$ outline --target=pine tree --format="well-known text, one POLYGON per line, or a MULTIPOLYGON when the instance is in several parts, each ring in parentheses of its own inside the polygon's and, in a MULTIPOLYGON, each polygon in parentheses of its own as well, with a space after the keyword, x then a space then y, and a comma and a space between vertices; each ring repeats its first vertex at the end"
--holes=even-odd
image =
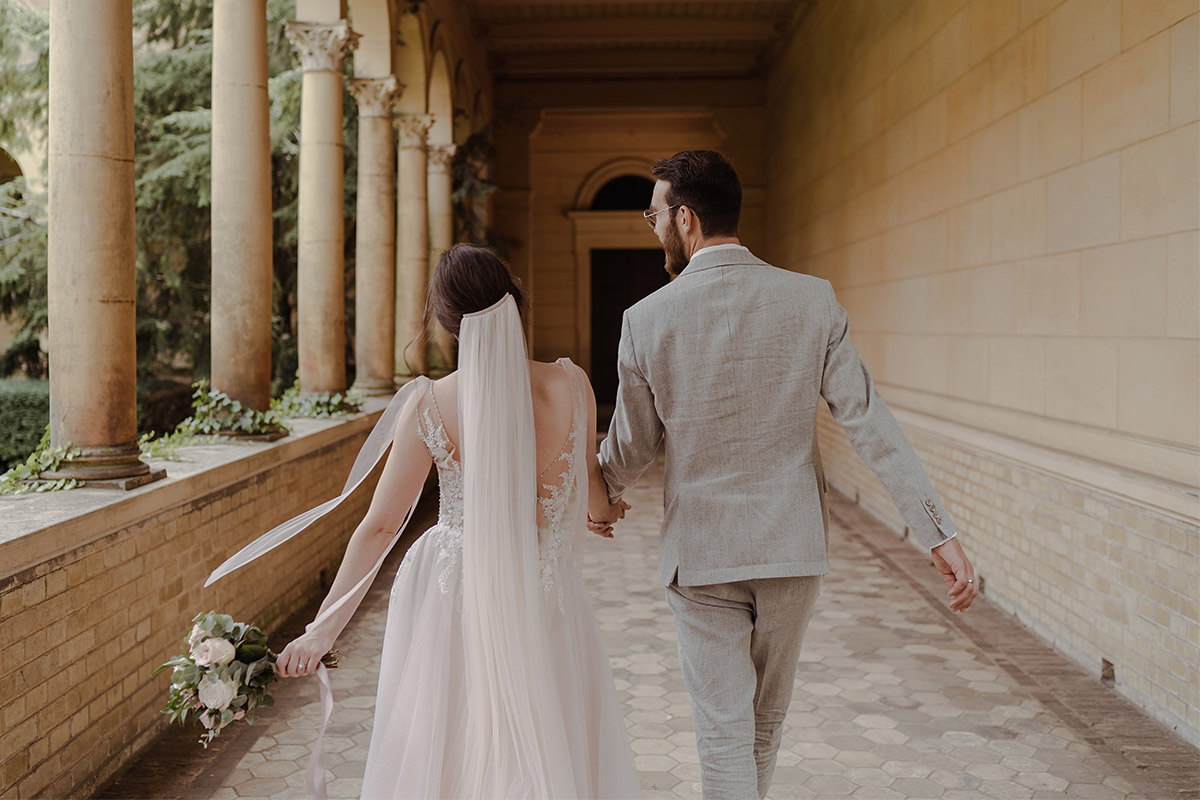
MULTIPOLYGON (((212 6, 210 0, 135 0, 134 119, 135 133, 138 375, 162 375, 185 370, 197 379, 209 373, 212 6)), ((292 382, 296 368, 294 306, 296 289, 299 135, 301 74, 298 61, 283 32, 284 22, 294 16, 294 0, 267 0, 275 293, 273 365, 275 394, 292 382)), ((30 376, 45 376, 48 364, 38 342, 46 326, 46 198, 18 179, 0 187, 0 314, 19 323, 20 329, 0 361, 0 376, 20 371, 30 376)), ((0 2, 0 101, 0 147, 7 142, 24 143, 25 130, 46 130, 49 38, 46 14, 6 0, 0 2), (21 61, 22 52, 33 58, 33 69, 21 61)), ((351 251, 355 197, 357 116, 352 98, 344 96, 347 244, 351 251)), ((347 326, 353 330, 353 301, 347 291, 347 326)), ((352 262, 348 257, 347 286, 352 283, 352 262)))

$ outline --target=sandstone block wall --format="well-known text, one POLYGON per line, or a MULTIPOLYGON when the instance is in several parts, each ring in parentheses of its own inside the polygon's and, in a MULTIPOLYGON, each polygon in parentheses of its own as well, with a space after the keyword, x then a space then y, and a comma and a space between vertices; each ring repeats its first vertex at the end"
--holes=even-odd
MULTIPOLYGON (((1200 639, 1195 590, 1200 574, 1200 178, 1200 4, 1193 0, 848 0, 816 0, 771 68, 768 91, 767 254, 774 263, 830 279, 850 315, 852 336, 888 401, 900 414, 988 582, 988 593, 1098 675, 1103 658, 1113 663, 1118 687, 1192 742, 1200 742, 1200 639)), ((891 504, 829 419, 820 434, 831 481, 893 522, 891 504)))

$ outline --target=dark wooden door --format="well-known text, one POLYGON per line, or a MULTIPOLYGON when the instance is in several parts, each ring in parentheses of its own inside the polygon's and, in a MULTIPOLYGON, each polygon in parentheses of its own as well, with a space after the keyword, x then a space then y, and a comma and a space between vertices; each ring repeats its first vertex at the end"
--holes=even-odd
POLYGON ((601 428, 606 427, 616 396, 618 382, 617 367, 617 353, 624 310, 668 282, 662 250, 620 249, 593 249, 591 253, 591 377, 597 400, 601 428))

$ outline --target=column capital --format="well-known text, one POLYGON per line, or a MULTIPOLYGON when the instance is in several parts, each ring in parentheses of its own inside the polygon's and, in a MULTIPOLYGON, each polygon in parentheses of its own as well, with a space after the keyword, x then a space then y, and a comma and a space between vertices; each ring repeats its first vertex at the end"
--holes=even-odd
POLYGON ((427 146, 429 162, 429 168, 430 172, 448 172, 454 154, 457 148, 455 144, 448 144, 432 145, 427 146))
POLYGON ((428 114, 395 114, 394 121, 399 133, 400 147, 425 147, 428 133, 432 126, 433 122, 432 116, 428 114))
POLYGON ((397 81, 393 75, 379 78, 350 78, 348 82, 349 91, 356 99, 360 118, 375 117, 391 117, 393 113, 392 105, 401 95, 405 86, 397 81))
POLYGON ((317 23, 292 20, 285 23, 285 33, 299 56, 303 71, 329 71, 341 74, 345 55, 357 46, 360 35, 351 30, 347 21, 343 19, 333 23, 317 23))

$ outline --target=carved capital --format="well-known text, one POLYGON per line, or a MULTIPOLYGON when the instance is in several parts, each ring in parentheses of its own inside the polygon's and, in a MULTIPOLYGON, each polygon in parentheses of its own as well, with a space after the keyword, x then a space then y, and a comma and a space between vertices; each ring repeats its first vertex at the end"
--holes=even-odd
POLYGON ((399 147, 425 147, 428 133, 432 126, 433 122, 432 116, 427 114, 396 114, 394 119, 399 135, 399 147))
POLYGON ((303 71, 331 71, 341 74, 345 55, 356 47, 360 36, 349 28, 348 22, 344 19, 334 23, 318 23, 295 21, 288 21, 285 25, 285 33, 299 56, 303 71))
POLYGON ((401 94, 404 88, 404 84, 399 84, 392 75, 381 78, 350 78, 348 82, 349 91, 356 99, 360 118, 373 117, 392 117, 392 104, 401 94))
POLYGON ((454 154, 456 150, 456 145, 452 144, 442 144, 440 145, 429 145, 427 149, 428 151, 429 167, 430 172, 444 172, 449 171, 450 165, 454 154))

